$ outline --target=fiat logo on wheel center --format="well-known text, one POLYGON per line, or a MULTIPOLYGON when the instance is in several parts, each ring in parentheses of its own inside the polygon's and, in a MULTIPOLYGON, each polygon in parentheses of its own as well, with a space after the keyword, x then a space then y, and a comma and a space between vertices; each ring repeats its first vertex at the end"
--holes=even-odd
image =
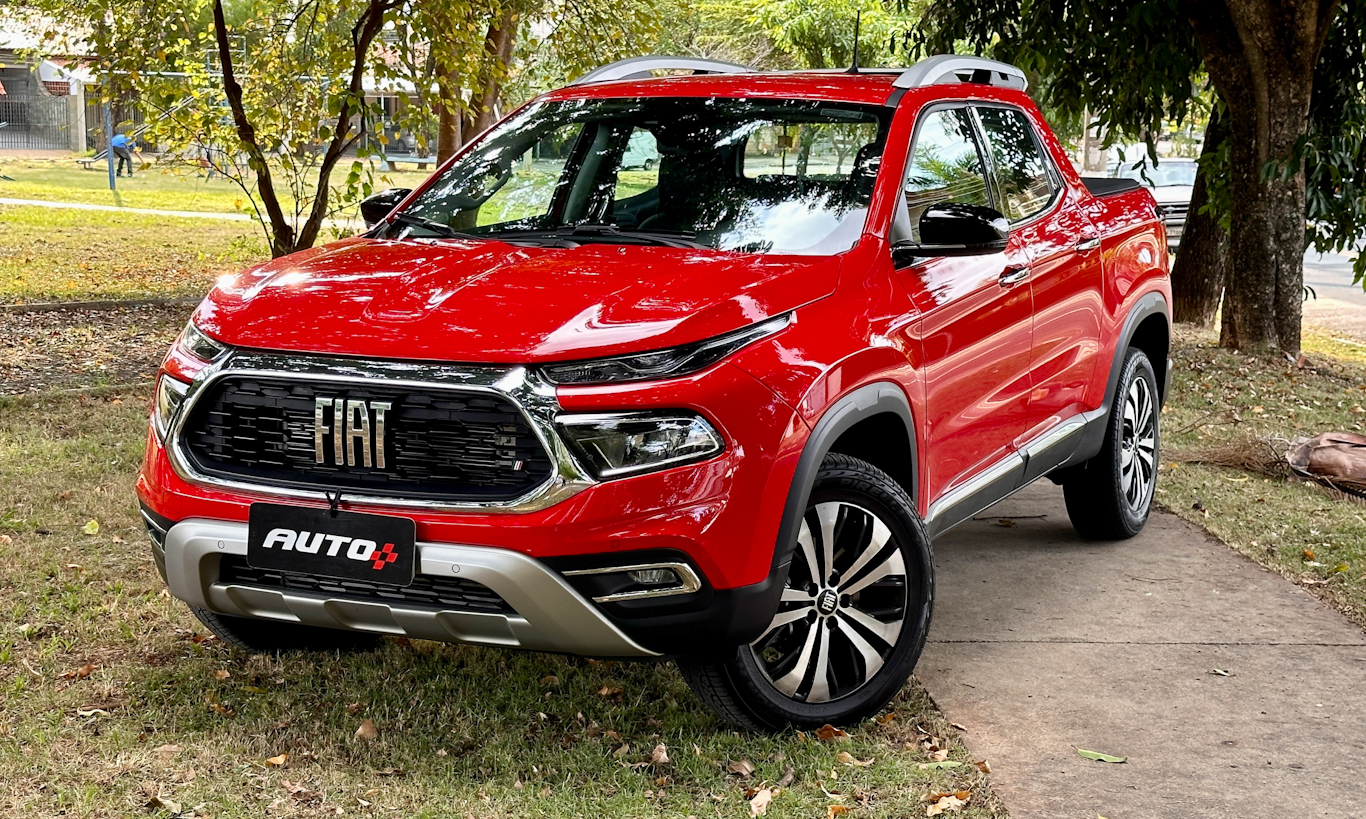
POLYGON ((837 605, 838 597, 836 593, 830 589, 826 589, 817 597, 817 608, 820 613, 828 615, 834 611, 837 605))

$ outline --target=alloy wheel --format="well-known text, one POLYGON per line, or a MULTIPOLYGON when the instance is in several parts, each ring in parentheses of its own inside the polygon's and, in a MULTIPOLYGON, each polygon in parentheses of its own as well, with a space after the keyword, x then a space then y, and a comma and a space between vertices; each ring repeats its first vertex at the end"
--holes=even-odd
POLYGON ((788 698, 808 703, 822 703, 848 696, 864 686, 887 662, 901 633, 909 602, 905 563, 899 545, 886 524, 866 508, 843 501, 820 502, 808 509, 798 535, 798 544, 778 611, 770 624, 750 648, 754 658, 772 686, 788 698))
POLYGON ((1125 398, 1120 446, 1120 465, 1121 487, 1126 501, 1131 510, 1140 513, 1146 508, 1153 490, 1156 468, 1157 421, 1152 392, 1148 380, 1142 377, 1135 377, 1125 398))

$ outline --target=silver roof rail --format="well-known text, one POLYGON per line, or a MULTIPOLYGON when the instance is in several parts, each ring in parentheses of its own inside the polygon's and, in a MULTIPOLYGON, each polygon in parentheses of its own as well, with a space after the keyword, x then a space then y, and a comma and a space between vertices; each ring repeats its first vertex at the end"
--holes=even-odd
POLYGON ((1028 83, 1023 71, 1017 67, 1006 63, 973 56, 947 55, 937 55, 922 60, 904 71, 893 83, 894 87, 907 89, 945 83, 972 82, 983 82, 977 72, 988 72, 989 79, 985 80, 985 84, 1025 91, 1028 83))
POLYGON ((651 71, 673 71, 690 70, 697 74, 733 74, 755 72, 751 67, 720 61, 700 58, 650 55, 625 59, 602 66, 579 77, 572 82, 573 86, 606 81, 651 78, 651 71))

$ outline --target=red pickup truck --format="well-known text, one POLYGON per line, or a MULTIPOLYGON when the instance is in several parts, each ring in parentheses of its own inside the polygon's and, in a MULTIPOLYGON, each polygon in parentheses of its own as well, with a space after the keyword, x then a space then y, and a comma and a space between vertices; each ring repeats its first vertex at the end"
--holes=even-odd
POLYGON ((198 308, 161 368, 138 491, 157 561, 171 591, 223 640, 249 650, 362 647, 385 635, 620 658, 674 659, 695 692, 723 718, 756 729, 850 723, 879 711, 908 679, 926 639, 934 593, 931 539, 1042 476, 1061 484, 1074 526, 1083 538, 1129 538, 1145 525, 1153 495, 1170 331, 1166 236, 1151 196, 1130 180, 1080 179, 1011 65, 944 55, 901 70, 766 72, 701 60, 644 57, 610 65, 511 112, 414 191, 384 192, 363 204, 370 227, 363 235, 272 261, 221 281, 198 308))

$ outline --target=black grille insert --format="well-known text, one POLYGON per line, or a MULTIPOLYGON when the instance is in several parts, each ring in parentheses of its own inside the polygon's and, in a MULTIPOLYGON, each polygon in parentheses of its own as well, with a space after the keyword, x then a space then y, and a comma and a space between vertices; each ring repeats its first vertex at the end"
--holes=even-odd
POLYGON ((249 566, 243 556, 228 555, 221 558, 219 583, 237 585, 405 607, 447 611, 463 611, 506 614, 516 613, 500 596, 484 585, 467 579, 417 575, 410 586, 396 586, 349 579, 329 578, 292 572, 258 569, 249 566))
MULTIPOLYGON (((500 502, 518 498, 545 482, 551 471, 551 461, 524 416, 510 399, 492 394, 441 389, 323 383, 232 375, 215 382, 194 406, 184 427, 183 440, 189 458, 201 473, 253 483, 309 489, 352 490, 362 494, 436 500, 500 502), (336 416, 324 409, 323 463, 318 462, 314 426, 318 399, 390 404, 383 417, 384 467, 378 466, 379 441, 374 441, 373 466, 366 468, 360 439, 341 433, 343 441, 353 447, 357 465, 337 464, 335 454, 336 416)), ((381 427, 373 410, 368 415, 372 437, 381 427)))

